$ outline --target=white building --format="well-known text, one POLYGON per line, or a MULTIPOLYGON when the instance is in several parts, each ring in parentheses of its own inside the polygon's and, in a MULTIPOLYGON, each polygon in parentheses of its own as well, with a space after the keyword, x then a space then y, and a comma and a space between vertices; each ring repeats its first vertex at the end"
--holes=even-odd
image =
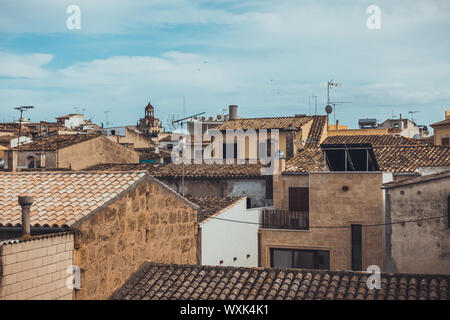
POLYGON ((65 116, 59 117, 56 118, 58 124, 63 125, 66 127, 70 129, 74 129, 80 127, 84 124, 84 115, 82 114, 70 114, 65 116))
POLYGON ((199 206, 198 217, 199 226, 197 255, 200 264, 205 265, 252 267, 258 267, 258 239, 259 217, 259 210, 255 209, 251 210, 247 210, 246 205, 246 198, 202 197, 187 197, 187 199, 199 206))

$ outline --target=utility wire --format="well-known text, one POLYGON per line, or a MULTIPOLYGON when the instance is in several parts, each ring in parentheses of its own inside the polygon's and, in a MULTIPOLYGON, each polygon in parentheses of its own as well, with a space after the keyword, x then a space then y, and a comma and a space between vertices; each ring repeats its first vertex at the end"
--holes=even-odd
MULTIPOLYGON (((402 224, 407 223, 424 221, 438 219, 443 218, 448 216, 444 215, 442 216, 432 217, 419 219, 400 221, 393 222, 389 223, 369 224, 361 225, 363 227, 371 227, 391 225, 402 224)), ((207 217, 210 219, 220 220, 225 221, 237 223, 257 225, 262 225, 259 223, 251 222, 247 221, 243 221, 230 219, 227 219, 215 217, 207 217)), ((322 228, 322 229, 326 228, 330 229, 332 228, 336 229, 343 228, 341 229, 347 228, 351 228, 351 226, 349 225, 342 225, 338 226, 309 226, 309 229, 317 229, 322 228)), ((285 226, 277 225, 271 225, 271 227, 275 228, 279 227, 281 229, 286 229, 285 226)))

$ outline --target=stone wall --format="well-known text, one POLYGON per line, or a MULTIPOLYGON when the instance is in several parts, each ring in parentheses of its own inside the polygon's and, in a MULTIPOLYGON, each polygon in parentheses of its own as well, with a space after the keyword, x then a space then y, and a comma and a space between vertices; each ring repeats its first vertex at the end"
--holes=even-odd
POLYGON ((289 175, 275 174, 273 177, 273 203, 274 207, 284 210, 289 210, 289 187, 309 187, 309 174, 295 175, 289 175))
MULTIPOLYGON (((377 224, 383 222, 383 194, 381 189, 382 181, 382 173, 373 173, 327 172, 325 173, 309 173, 309 184, 306 184, 305 176, 281 176, 282 180, 286 179, 283 190, 287 191, 287 186, 293 186, 304 187, 309 185, 310 191, 309 208, 310 206, 309 219, 310 226, 348 226, 348 228, 311 228, 307 231, 285 230, 276 230, 260 229, 260 264, 265 267, 270 265, 270 248, 317 249, 330 251, 330 270, 351 270, 351 241, 350 224, 377 224), (349 186, 348 191, 343 191, 342 186, 349 186)), ((362 266, 364 271, 370 265, 383 266, 383 256, 382 227, 363 227, 363 250, 362 266)), ((276 194, 274 182, 274 201, 286 208, 286 195, 276 194)))
POLYGON ((149 177, 123 194, 116 200, 77 222, 73 227, 81 232, 76 237, 74 257, 74 263, 81 268, 81 289, 75 292, 75 299, 106 299, 130 277, 144 261, 167 263, 179 263, 196 264, 197 207, 189 202, 155 179, 149 177))
POLYGON ((125 147, 102 136, 58 150, 58 168, 70 168, 73 170, 81 170, 98 164, 111 163, 139 163, 139 155, 135 152, 125 147))
POLYGON ((6 244, 0 246, 0 300, 16 300, 43 299, 47 300, 62 299, 72 299, 72 290, 66 287, 66 281, 70 275, 67 272, 67 268, 72 265, 72 256, 74 244, 74 239, 73 234, 64 233, 47 236, 40 236, 29 240, 6 244))
MULTIPOLYGON (((445 218, 391 225, 387 230, 386 239, 386 272, 441 274, 450 274, 450 230, 447 219, 445 218)), ((443 216, 447 215, 448 197, 450 193, 450 177, 442 179, 396 187, 386 190, 386 222, 404 221, 443 216)))

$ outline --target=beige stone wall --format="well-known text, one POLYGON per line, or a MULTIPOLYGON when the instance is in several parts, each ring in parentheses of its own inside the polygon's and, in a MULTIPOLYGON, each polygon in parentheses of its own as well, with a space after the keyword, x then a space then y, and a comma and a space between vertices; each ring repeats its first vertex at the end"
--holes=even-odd
POLYGON ((42 299, 48 300, 61 299, 72 299, 72 291, 66 287, 66 281, 70 275, 67 272, 67 268, 72 265, 72 257, 74 242, 73 234, 64 233, 60 235, 57 234, 45 237, 38 237, 34 239, 11 244, 6 244, 0 247, 0 300, 19 300, 42 299))
POLYGON ((274 207, 280 209, 285 210, 289 210, 289 187, 309 187, 309 174, 299 175, 285 175, 277 174, 273 176, 273 199, 274 207))
POLYGON ((133 144, 135 149, 142 148, 149 148, 154 146, 154 142, 152 142, 151 138, 145 136, 141 134, 136 132, 130 128, 126 128, 126 136, 112 135, 108 136, 108 139, 115 142, 120 143, 122 143, 133 144))
POLYGON ((130 277, 144 261, 171 263, 183 263, 196 264, 196 253, 197 215, 196 210, 185 200, 167 187, 152 178, 148 178, 135 188, 126 192, 123 196, 106 207, 88 216, 74 225, 82 233, 76 237, 76 249, 74 253, 74 263, 82 269, 81 282, 81 289, 75 293, 75 299, 106 299, 130 277))
POLYGON ((70 168, 73 170, 81 170, 98 164, 109 163, 139 163, 139 155, 135 152, 126 148, 119 144, 111 141, 103 136, 80 143, 58 150, 57 160, 58 164, 58 168, 70 168))
MULTIPOLYGON (((398 224, 393 224, 387 229, 386 254, 386 269, 390 272, 413 273, 442 274, 450 274, 450 231, 446 217, 445 218, 398 224)), ((447 215, 448 197, 450 193, 450 177, 427 182, 387 189, 386 206, 386 222, 406 221, 447 215)))
MULTIPOLYGON (((332 172, 328 173, 310 173, 309 177, 310 199, 310 226, 336 226, 356 224, 377 224, 383 222, 383 196, 381 188, 382 180, 382 173, 349 173, 332 172), (349 187, 348 192, 341 189, 344 185, 349 187)), ((270 248, 277 247, 299 249, 318 249, 330 251, 330 269, 335 270, 351 270, 351 237, 350 228, 333 229, 327 228, 311 228, 307 231, 279 230, 272 230, 260 229, 261 252, 260 261, 262 266, 270 266, 270 248)), ((383 267, 383 256, 382 227, 363 227, 363 269, 373 264, 383 267)), ((286 191, 288 186, 307 186, 305 176, 281 176, 281 179, 286 180, 283 186, 286 191), (296 184, 294 179, 298 179, 296 184)), ((282 209, 287 209, 286 202, 287 195, 276 195, 274 182, 274 199, 278 198, 276 207, 281 203, 282 209)))

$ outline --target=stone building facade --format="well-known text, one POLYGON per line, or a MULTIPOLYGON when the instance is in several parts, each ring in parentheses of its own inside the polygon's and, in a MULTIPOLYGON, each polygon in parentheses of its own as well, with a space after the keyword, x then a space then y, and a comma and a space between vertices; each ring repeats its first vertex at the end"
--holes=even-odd
POLYGON ((74 238, 72 233, 61 233, 53 235, 39 236, 23 242, 19 240, 0 243, 0 300, 28 300, 32 299, 45 300, 54 300, 58 299, 71 300, 73 290, 67 287, 68 276, 67 268, 72 265, 74 242, 74 238))
POLYGON ((149 261, 173 263, 196 263, 196 249, 197 215, 195 206, 154 179, 149 177, 147 181, 140 183, 114 201, 76 223, 73 228, 79 231, 75 240, 74 264, 78 265, 82 270, 81 289, 75 292, 75 299, 106 299, 145 261, 149 261))
POLYGON ((384 185, 386 192, 386 222, 396 222, 418 220, 410 222, 393 224, 386 227, 385 270, 389 272, 444 274, 450 274, 450 230, 449 219, 450 213, 449 209, 450 203, 450 170, 440 173, 424 176, 406 181, 389 183, 384 185))
POLYGON ((274 176, 274 207, 285 212, 289 212, 289 188, 307 188, 309 196, 305 201, 309 204, 308 208, 309 226, 303 230, 273 227, 259 228, 260 266, 267 267, 274 264, 273 255, 273 249, 294 250, 310 253, 319 252, 325 254, 330 261, 323 268, 333 270, 352 270, 352 254, 353 249, 352 234, 353 226, 360 226, 360 265, 358 269, 364 270, 370 265, 383 266, 383 231, 381 226, 375 227, 362 227, 362 225, 381 224, 383 220, 383 193, 381 189, 383 174, 379 172, 313 172, 302 175, 282 175, 274 176))
POLYGON ((54 169, 55 168, 64 169, 81 170, 94 165, 105 163, 139 163, 139 155, 135 152, 98 134, 78 134, 76 135, 67 135, 47 137, 19 147, 20 148, 5 152, 6 166, 7 170, 42 168, 54 169))

